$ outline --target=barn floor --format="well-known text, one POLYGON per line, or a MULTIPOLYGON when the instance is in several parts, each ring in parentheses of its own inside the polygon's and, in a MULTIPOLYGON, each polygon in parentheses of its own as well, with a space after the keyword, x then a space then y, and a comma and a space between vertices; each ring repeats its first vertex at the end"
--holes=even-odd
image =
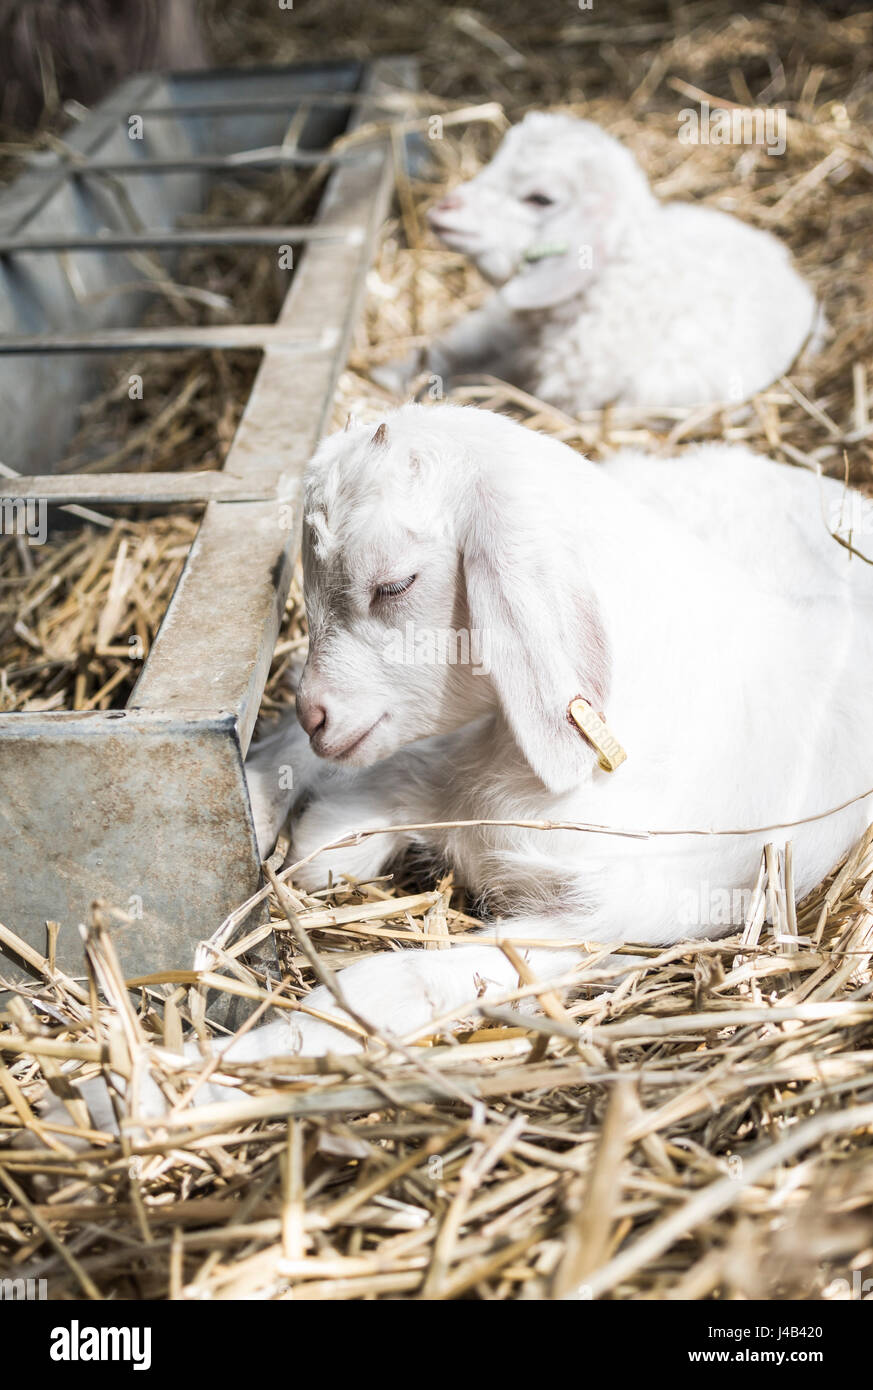
MULTIPOLYGON (((177 1119, 143 1144, 94 1134, 80 1112, 38 1152, 9 1144, 24 1126, 41 1131, 33 1106, 72 1064, 92 1075, 122 1033, 159 1069, 154 1043, 173 1045, 202 1000, 196 976, 143 983, 133 1001, 119 986, 111 949, 112 903, 96 911, 89 926, 91 979, 104 999, 35 959, 35 979, 0 1016, 0 1269, 49 1279, 50 1297, 350 1299, 387 1298, 836 1299, 873 1272, 873 915, 872 836, 798 910, 796 940, 784 904, 784 845, 770 848, 758 887, 777 911, 771 927, 752 904, 746 932, 694 947, 633 951, 646 960, 623 975, 592 951, 565 1008, 547 1000, 546 1016, 514 1016, 524 984, 497 1019, 476 1011, 458 1040, 432 1039, 409 1059, 349 1058, 314 1078, 292 1061, 226 1070, 240 1080, 240 1100, 212 1118, 190 1114, 176 1073, 177 1119)), ((337 396, 335 418, 379 419, 391 400, 367 374, 470 307, 486 292, 474 272, 428 237, 422 213, 430 200, 490 157, 504 127, 531 106, 561 105, 603 124, 633 147, 661 197, 696 198, 773 231, 789 244, 826 306, 828 340, 822 353, 744 407, 652 415, 620 411, 574 420, 493 380, 463 384, 451 398, 499 408, 597 458, 629 442, 671 452, 702 439, 742 440, 792 466, 816 466, 868 489, 873 483, 873 240, 868 226, 873 164, 873 85, 867 69, 873 14, 829 18, 806 6, 772 6, 749 18, 724 1, 624 7, 619 21, 567 5, 506 4, 430 12, 426 41, 406 7, 382 7, 377 35, 346 0, 321 0, 269 15, 251 0, 230 7, 206 3, 215 62, 294 61, 320 57, 418 51, 427 98, 421 112, 446 117, 427 182, 400 174, 400 203, 370 278, 366 318, 337 396), (684 146, 677 138, 677 112, 705 99, 788 108, 788 149, 779 159, 756 147, 684 146), (456 127, 450 113, 473 107, 456 127)), ((0 710, 122 704, 131 682, 130 637, 146 651, 193 530, 193 512, 61 534, 40 553, 6 542, 0 554, 0 710), (120 595, 118 574, 135 576, 120 595)), ((136 416, 118 407, 129 365, 117 363, 73 450, 123 451, 114 467, 210 466, 224 455, 247 393, 247 361, 185 360, 136 416)), ((460 888, 419 878, 409 872, 368 886, 345 882, 308 897, 289 885, 298 919, 315 949, 332 963, 417 940, 424 949, 448 949, 474 926, 460 888)), ((271 900, 281 979, 251 955, 254 927, 243 911, 212 972, 265 1012, 306 994, 313 972, 276 899, 271 900)), ((175 278, 228 295, 246 293, 250 319, 271 317, 277 288, 265 263, 190 260, 175 278)), ((264 713, 286 700, 286 671, 306 643, 297 589, 292 590, 264 713)), ((231 197, 295 197, 269 184, 231 197)), ((5 922, 0 938, 14 949, 15 922, 5 922)))

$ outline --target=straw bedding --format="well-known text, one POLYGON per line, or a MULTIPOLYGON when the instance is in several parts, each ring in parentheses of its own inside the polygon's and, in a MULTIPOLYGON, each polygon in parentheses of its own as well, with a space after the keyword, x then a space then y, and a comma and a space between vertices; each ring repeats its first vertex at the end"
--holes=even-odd
MULTIPOLYGON (((305 1075, 298 1060, 222 1069, 239 1082, 239 1100, 210 1117, 188 1111, 188 1084, 207 1065, 166 1072, 175 1112, 169 1126, 117 1140, 94 1133, 74 1102, 68 1134, 43 1132, 48 1148, 0 1150, 0 1271, 49 1278, 50 1297, 215 1298, 846 1298, 872 1273, 873 837, 869 835, 836 875, 794 910, 785 846, 768 846, 741 932, 711 943, 636 951, 637 963, 623 974, 594 945, 564 1004, 520 970, 518 990, 498 1006, 475 1004, 460 1036, 437 1035, 388 1060, 380 1047, 305 1075), (537 993, 543 1013, 520 1012, 521 1000, 537 993)), ((865 487, 873 481, 867 384, 873 360, 869 209, 873 157, 872 86, 863 61, 873 16, 775 7, 747 17, 717 0, 681 7, 624 7, 620 21, 559 6, 504 5, 432 12, 422 66, 426 114, 477 104, 480 116, 433 140, 434 173, 412 180, 400 169, 399 215, 388 225, 370 281, 365 321, 337 396, 336 424, 350 411, 376 420, 390 402, 366 372, 475 304, 485 289, 460 258, 435 247, 423 231, 426 201, 488 159, 504 123, 532 105, 567 105, 629 140, 662 196, 699 198, 774 231, 789 243, 824 300, 829 328, 824 351, 747 406, 649 417, 628 411, 571 419, 494 381, 462 383, 453 397, 507 410, 598 458, 624 442, 672 450, 704 437, 746 441, 793 466, 820 465, 865 487), (788 107, 789 147, 780 159, 752 147, 684 146, 676 138, 677 112, 707 93, 717 100, 788 107)), ((194 512, 148 519, 133 512, 113 526, 64 531, 40 551, 7 543, 0 557, 0 708, 85 708, 123 702, 160 618, 196 523, 194 512)), ((31 950, 34 979, 0 1015, 0 1143, 41 1124, 33 1109, 46 1086, 63 1089, 62 1071, 164 1064, 154 1044, 175 1048, 187 1023, 203 1030, 204 975, 185 972, 125 989, 112 951, 112 904, 96 907, 88 927, 88 979, 75 983, 31 950)), ((372 885, 343 881, 308 897, 289 880, 270 897, 278 966, 250 954, 263 934, 243 908, 198 966, 266 1014, 304 999, 318 971, 374 949, 452 949, 475 926, 460 886, 423 881, 412 865, 372 885)), ((203 467, 221 461, 246 396, 252 363, 229 357, 175 361, 129 414, 121 365, 86 414, 66 467, 124 451, 112 467, 203 467)), ((352 5, 315 3, 268 21, 261 6, 205 6, 216 60, 296 60, 334 51, 357 54, 418 49, 419 19, 403 6, 381 8, 379 34, 366 30, 352 5)), ((271 317, 280 289, 269 266, 246 254, 179 262, 173 280, 246 300, 246 318, 271 317)), ((282 703, 288 666, 306 643, 295 585, 265 705, 282 703)), ((274 215, 273 198, 300 194, 267 182, 223 192, 237 217, 274 215)), ((180 297, 163 293, 156 314, 179 313, 180 297)), ((26 951, 10 921, 0 931, 6 946, 26 951)))

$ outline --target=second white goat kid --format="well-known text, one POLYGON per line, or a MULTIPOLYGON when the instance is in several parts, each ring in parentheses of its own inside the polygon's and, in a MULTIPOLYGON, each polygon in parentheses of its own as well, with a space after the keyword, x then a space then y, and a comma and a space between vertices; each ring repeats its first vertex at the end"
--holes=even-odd
POLYGON ((720 211, 681 202, 659 203, 631 152, 595 124, 558 114, 532 113, 508 132, 494 159, 472 180, 456 188, 430 210, 430 225, 449 248, 465 253, 499 290, 481 308, 460 319, 420 357, 374 373, 382 383, 402 391, 416 369, 426 369, 447 385, 458 375, 485 372, 498 376, 571 413, 612 404, 663 407, 744 400, 788 371, 817 321, 814 296, 793 266, 790 254, 773 236, 720 211))
MULTIPOLYGON (((504 417, 470 408, 407 405, 379 425, 357 427, 324 440, 309 467, 305 488, 303 552, 310 649, 298 691, 299 725, 274 758, 310 796, 292 829, 294 862, 342 837, 373 828, 464 821, 466 826, 378 834, 317 856, 293 874, 294 885, 313 891, 344 872, 365 880, 381 874, 409 845, 424 848, 480 899, 493 919, 488 931, 518 942, 536 976, 553 979, 583 958, 578 942, 665 944, 717 935, 742 924, 696 908, 751 889, 765 841, 793 842, 796 892, 809 891, 855 842, 870 819, 870 797, 824 817, 792 824, 848 802, 873 784, 873 582, 870 568, 832 539, 826 516, 858 538, 873 532, 873 508, 855 492, 735 447, 707 445, 668 461, 632 453, 600 466, 504 417), (567 714, 577 696, 602 717, 591 743, 567 714), (544 821, 653 832, 647 837, 507 824, 544 821), (738 831, 759 827, 766 833, 675 834, 680 831, 738 831)), ((432 1019, 467 1016, 479 995, 498 996, 517 987, 516 971, 500 947, 482 942, 438 951, 402 950, 351 964, 337 977, 353 1015, 392 1039, 429 1031, 432 1019)), ((358 1041, 320 1019, 297 1013, 245 1035, 226 1052, 231 1060, 354 1049, 358 1041)), ((335 997, 322 985, 306 998, 313 1009, 344 1022, 335 997)), ((99 1117, 111 1124, 111 1111, 98 1099, 99 1117)))

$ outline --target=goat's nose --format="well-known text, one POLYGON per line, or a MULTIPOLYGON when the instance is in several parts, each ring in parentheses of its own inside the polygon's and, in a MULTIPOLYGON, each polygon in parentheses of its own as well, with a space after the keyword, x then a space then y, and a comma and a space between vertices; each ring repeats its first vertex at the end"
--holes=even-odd
POLYGON ((458 194, 453 193, 446 196, 433 206, 430 211, 430 216, 438 216, 445 213, 459 210, 463 205, 463 198, 458 194))
POLYGON ((297 707, 298 719, 305 732, 310 738, 326 724, 327 718, 327 713, 325 708, 315 700, 304 698, 298 698, 297 707))

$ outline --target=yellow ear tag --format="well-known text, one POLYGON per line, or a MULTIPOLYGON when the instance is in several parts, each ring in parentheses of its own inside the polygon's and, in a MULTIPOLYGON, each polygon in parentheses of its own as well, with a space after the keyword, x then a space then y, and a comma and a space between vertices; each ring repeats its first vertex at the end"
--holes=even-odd
POLYGON ((613 772, 626 760, 627 754, 602 718, 587 701, 581 698, 576 698, 569 703, 569 714, 573 722, 597 753, 599 766, 604 771, 613 772))

